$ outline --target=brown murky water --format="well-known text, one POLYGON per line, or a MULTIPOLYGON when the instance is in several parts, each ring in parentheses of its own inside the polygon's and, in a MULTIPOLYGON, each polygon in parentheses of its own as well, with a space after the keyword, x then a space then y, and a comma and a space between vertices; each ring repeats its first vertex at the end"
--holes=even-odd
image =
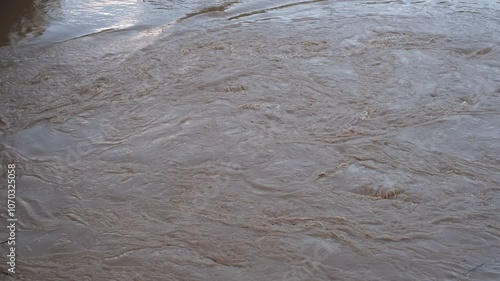
POLYGON ((17 163, 18 262, 15 276, 3 276, 8 280, 434 280, 500 280, 500 2, 488 1, 247 1, 222 2, 164 1, 173 7, 169 15, 183 14, 160 25, 142 25, 76 34, 49 32, 28 44, 18 40, 0 49, 0 139, 3 184, 6 163, 17 163))

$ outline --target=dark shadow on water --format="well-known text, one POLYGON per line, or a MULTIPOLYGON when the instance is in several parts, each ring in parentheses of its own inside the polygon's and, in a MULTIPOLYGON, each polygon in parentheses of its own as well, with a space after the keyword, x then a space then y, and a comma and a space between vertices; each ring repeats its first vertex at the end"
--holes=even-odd
POLYGON ((51 1, 53 0, 2 0, 0 3, 0 46, 12 44, 23 38, 30 37, 39 37, 45 30, 49 21, 48 11, 52 11, 60 9, 60 5, 59 0, 51 1))

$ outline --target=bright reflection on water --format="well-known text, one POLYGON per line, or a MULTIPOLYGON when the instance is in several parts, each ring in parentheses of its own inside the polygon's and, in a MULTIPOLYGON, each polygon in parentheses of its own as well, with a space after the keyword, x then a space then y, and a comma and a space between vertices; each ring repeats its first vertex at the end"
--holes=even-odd
POLYGON ((191 0, 189 5, 172 1, 161 0, 157 1, 117 0, 106 0, 88 1, 66 0, 33 1, 25 0, 9 4, 2 9, 5 15, 1 17, 0 45, 26 43, 58 42, 107 30, 124 29, 132 27, 139 29, 144 29, 169 23, 187 12, 189 6, 197 3, 191 0), (12 12, 7 15, 7 11, 12 12))

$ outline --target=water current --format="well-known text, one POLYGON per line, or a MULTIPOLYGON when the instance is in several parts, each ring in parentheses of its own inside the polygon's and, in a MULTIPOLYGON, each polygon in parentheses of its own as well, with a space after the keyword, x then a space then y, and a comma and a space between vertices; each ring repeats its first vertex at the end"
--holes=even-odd
MULTIPOLYGON (((7 164, 16 163, 16 212, 18 220, 16 274, 0 276, 2 280, 187 280, 378 280, 385 281, 500 280, 500 1, 408 0, 380 1, 272 1, 268 0, 216 1, 66 1, 39 1, 4 18, 0 54, 0 154, 2 179, 0 220, 7 221, 7 164)), ((2 244, 0 250, 4 260, 10 246, 2 244)), ((8 230, 3 226, 0 237, 8 237, 8 230)), ((6 262, 0 268, 7 273, 6 262)))

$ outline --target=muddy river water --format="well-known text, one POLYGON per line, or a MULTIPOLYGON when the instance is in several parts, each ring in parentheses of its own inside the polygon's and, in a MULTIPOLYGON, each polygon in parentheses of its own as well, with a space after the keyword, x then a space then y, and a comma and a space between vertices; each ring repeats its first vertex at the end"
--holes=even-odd
MULTIPOLYGON (((383 281, 500 280, 500 2, 444 0, 344 1, 251 0, 231 1, 64 1, 38 1, 31 11, 10 22, 0 50, 0 97, 1 221, 7 222, 7 164, 16 163, 17 258, 15 275, 0 274, 1 280, 243 280, 379 280, 383 281)), ((1 244, 1 270, 6 272, 7 244, 1 244)), ((9 230, 1 227, 2 242, 9 230)))

